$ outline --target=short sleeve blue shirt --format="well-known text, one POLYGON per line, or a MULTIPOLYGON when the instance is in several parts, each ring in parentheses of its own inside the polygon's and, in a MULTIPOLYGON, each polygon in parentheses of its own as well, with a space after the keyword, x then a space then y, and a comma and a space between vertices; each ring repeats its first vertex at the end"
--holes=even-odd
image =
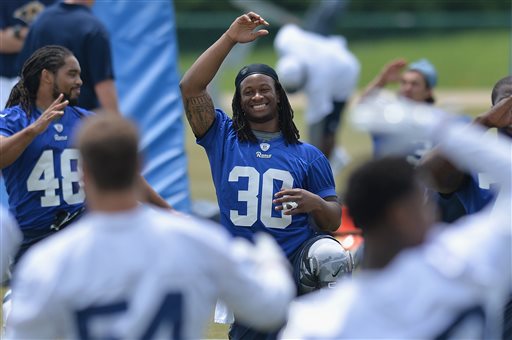
POLYGON ((308 214, 300 214, 293 216, 284 215, 279 211, 275 211, 275 206, 272 202, 275 193, 284 188, 302 188, 322 197, 336 196, 335 186, 331 168, 327 159, 318 149, 307 143, 287 145, 281 136, 265 143, 239 142, 231 120, 222 110, 216 110, 216 119, 208 132, 196 141, 207 151, 221 215, 221 223, 234 235, 250 239, 254 233, 261 231, 269 233, 275 238, 287 255, 291 254, 305 241, 315 234, 308 221, 308 214))
MULTIPOLYGON (((82 118, 93 113, 77 107, 67 106, 63 117, 51 123, 45 131, 36 137, 16 160, 10 165, 2 169, 9 198, 9 207, 11 212, 15 217, 25 236, 24 242, 28 242, 31 234, 36 239, 39 233, 46 234, 59 211, 63 210, 70 213, 76 212, 84 206, 84 192, 80 182, 79 163, 79 151, 73 147, 74 134, 82 118)), ((9 137, 22 130, 31 124, 42 114, 36 109, 32 111, 29 118, 20 106, 15 106, 0 112, 0 135, 9 137)))

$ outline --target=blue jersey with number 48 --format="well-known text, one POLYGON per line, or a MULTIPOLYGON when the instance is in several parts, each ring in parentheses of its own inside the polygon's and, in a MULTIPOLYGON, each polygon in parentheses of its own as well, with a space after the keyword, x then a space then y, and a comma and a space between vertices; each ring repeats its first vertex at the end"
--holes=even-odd
POLYGON ((216 110, 216 119, 207 133, 196 141, 207 150, 221 216, 221 223, 234 235, 250 239, 255 232, 261 231, 269 233, 275 238, 288 256, 315 233, 308 223, 308 214, 284 215, 280 211, 276 211, 273 203, 274 195, 283 188, 301 188, 323 197, 336 196, 334 180, 328 160, 316 147, 306 143, 287 145, 283 137, 260 143, 239 142, 231 120, 222 110, 216 110))
MULTIPOLYGON (((50 231, 50 227, 60 210, 72 213, 82 208, 84 204, 84 191, 80 184, 80 175, 78 169, 79 151, 72 147, 74 133, 81 118, 93 113, 76 107, 67 106, 65 110, 63 117, 51 123, 46 130, 35 138, 23 152, 16 161, 2 170, 9 198, 10 211, 15 217, 24 234, 24 243, 30 242, 32 237, 36 239, 50 231)), ((0 135, 8 137, 22 130, 34 122, 42 114, 38 109, 33 110, 29 118, 20 106, 15 106, 0 112, 0 135)))

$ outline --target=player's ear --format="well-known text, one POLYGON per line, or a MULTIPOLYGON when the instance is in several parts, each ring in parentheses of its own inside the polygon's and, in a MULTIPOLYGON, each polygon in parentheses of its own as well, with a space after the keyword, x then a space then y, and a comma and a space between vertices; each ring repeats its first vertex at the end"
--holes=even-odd
POLYGON ((54 74, 46 69, 43 69, 41 73, 41 82, 48 84, 50 84, 54 82, 54 74))

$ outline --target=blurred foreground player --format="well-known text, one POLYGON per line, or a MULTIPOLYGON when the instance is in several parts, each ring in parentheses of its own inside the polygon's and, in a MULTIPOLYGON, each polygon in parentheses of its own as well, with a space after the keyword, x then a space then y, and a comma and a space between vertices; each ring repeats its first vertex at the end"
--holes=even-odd
MULTIPOLYGON (((439 193, 438 200, 440 204, 443 220, 451 222, 465 215, 476 213, 494 201, 494 194, 488 187, 493 185, 482 180, 486 174, 467 173, 454 166, 451 162, 440 155, 434 150, 421 159, 420 166, 429 170, 432 174, 428 183, 429 188, 439 193)), ((491 109, 475 118, 472 123, 486 129, 497 128, 499 137, 512 138, 512 76, 508 76, 499 80, 493 88, 491 98, 492 105, 491 109)))
POLYGON ((382 119, 382 112, 389 114, 389 108, 375 104, 372 114, 364 116, 362 111, 357 114, 369 130, 380 132, 421 135, 439 142, 439 149, 457 165, 468 170, 488 172, 500 186, 500 192, 493 210, 488 209, 459 221, 448 228, 437 230, 432 228, 432 211, 425 203, 424 190, 413 167, 401 158, 386 158, 364 165, 354 173, 349 181, 346 203, 355 222, 364 231, 365 245, 362 272, 350 282, 342 282, 335 289, 307 295, 292 305, 286 330, 282 334, 283 338, 427 338, 431 339, 458 338, 498 338, 504 300, 511 288, 512 266, 510 254, 512 230, 510 209, 511 205, 511 144, 507 141, 498 141, 483 135, 484 131, 458 122, 453 122, 424 108, 425 115, 417 121, 407 115, 389 124, 382 119))
POLYGON ((293 283, 289 276, 286 259, 269 236, 257 237, 254 247, 244 240, 235 241, 219 226, 190 218, 177 216, 165 210, 152 210, 137 203, 137 181, 140 164, 137 132, 133 125, 118 116, 96 116, 86 121, 78 137, 78 146, 83 162, 83 180, 90 212, 74 225, 33 247, 21 261, 13 279, 12 311, 7 327, 8 337, 16 339, 45 338, 117 339, 134 338, 201 338, 218 297, 222 298, 246 323, 263 330, 271 330, 283 323, 288 304, 294 294, 293 283))

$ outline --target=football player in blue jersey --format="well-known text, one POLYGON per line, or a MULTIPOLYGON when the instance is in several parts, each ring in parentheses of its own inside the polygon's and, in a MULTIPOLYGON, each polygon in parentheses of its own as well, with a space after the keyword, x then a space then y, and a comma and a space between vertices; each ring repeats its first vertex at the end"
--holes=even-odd
MULTIPOLYGON (((276 73, 271 67, 261 64, 254 64, 243 67, 235 78, 236 88, 232 103, 233 117, 229 117, 221 109, 215 109, 207 88, 231 49, 238 43, 246 43, 268 34, 268 30, 255 28, 269 24, 256 13, 250 12, 237 18, 220 38, 198 58, 184 76, 180 84, 187 118, 198 143, 205 148, 208 156, 221 214, 221 222, 233 235, 251 239, 256 232, 267 232, 275 238, 294 266, 294 274, 300 291, 305 292, 323 286, 334 285, 336 278, 351 270, 351 258, 338 242, 324 234, 339 228, 342 209, 337 201, 334 181, 328 160, 320 151, 311 145, 299 141, 299 132, 293 121, 293 111, 276 73), (316 225, 318 233, 310 222, 310 216, 316 225)), ((236 320, 230 331, 230 338, 241 339, 270 338, 274 335, 257 333, 238 324, 236 320)))
MULTIPOLYGON (((67 225, 81 214, 84 209, 84 191, 82 187, 78 151, 72 146, 74 131, 82 118, 93 114, 76 106, 82 83, 80 76, 80 65, 72 52, 62 46, 46 46, 36 51, 24 64, 20 80, 12 90, 5 110, 0 113, 0 168, 5 179, 9 202, 9 209, 16 219, 23 233, 23 240, 17 259, 33 244, 67 225)), ((152 202, 163 202, 154 198, 152 202)))
POLYGON ((68 221, 81 213, 84 205, 84 192, 79 184, 78 153, 71 145, 73 130, 81 118, 92 113, 74 106, 79 95, 82 82, 80 76, 80 67, 76 59, 69 50, 55 45, 38 50, 28 59, 23 68, 21 78, 12 91, 4 111, 0 114, 0 140, 1 150, 0 167, 4 176, 9 200, 9 207, 24 234, 19 256, 31 245, 63 226, 68 221))

